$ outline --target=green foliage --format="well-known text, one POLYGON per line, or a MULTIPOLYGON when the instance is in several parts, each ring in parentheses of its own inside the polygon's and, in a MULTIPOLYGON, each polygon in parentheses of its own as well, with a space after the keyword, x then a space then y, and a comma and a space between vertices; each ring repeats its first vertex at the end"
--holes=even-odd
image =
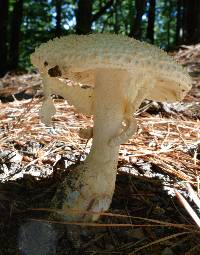
POLYGON ((51 21, 52 21, 51 7, 48 5, 48 1, 40 1, 40 4, 38 4, 38 1, 30 1, 26 0, 24 4, 23 17, 23 22, 21 28, 20 57, 20 64, 23 65, 28 66, 30 65, 29 60, 27 57, 33 50, 33 49, 41 43, 53 37, 52 31, 54 27, 51 21))
MULTIPOLYGON (((30 67, 29 55, 39 44, 55 37, 56 31, 56 0, 24 0, 23 11, 23 21, 21 27, 20 54, 19 61, 19 65, 26 68, 26 69, 30 67)), ((92 30, 96 32, 111 32, 129 35, 131 27, 133 24, 136 12, 135 7, 135 0, 114 0, 113 5, 106 10, 101 17, 92 23, 92 30)), ((156 7, 155 36, 155 44, 167 49, 174 46, 176 29, 176 7, 177 0, 156 0, 156 7)), ((64 35, 75 32, 75 27, 76 23, 75 14, 78 0, 60 0, 62 4, 62 18, 61 23, 62 31, 62 35, 64 35)), ((143 15, 141 27, 142 33, 142 40, 146 40, 146 30, 148 22, 148 16, 147 14, 149 6, 149 0, 147 0, 147 3, 145 15, 143 15)), ((93 0, 93 14, 97 13, 109 0, 93 0)), ((9 17, 11 17, 15 0, 9 0, 9 17)), ((9 24, 8 29, 10 29, 9 24)))
POLYGON ((167 0, 165 1, 161 0, 157 0, 156 11, 155 32, 155 44, 156 44, 161 47, 167 49, 169 49, 173 47, 175 43, 176 23, 176 17, 177 13, 176 6, 177 1, 175 0, 167 0))
MULTIPOLYGON (((133 22, 135 12, 134 11, 135 5, 133 0, 122 1, 120 0, 115 0, 113 6, 107 10, 105 14, 100 17, 97 21, 93 23, 93 28, 95 31, 102 32, 111 32, 129 35, 130 31, 130 26, 131 22, 133 22)), ((94 12, 97 12, 102 6, 106 4, 107 1, 95 1, 94 6, 94 12)))
MULTIPOLYGON (((46 41, 55 37, 55 23, 56 25, 55 17, 55 13, 56 13, 54 0, 44 0, 40 1, 34 0, 25 0, 24 7, 23 23, 21 29, 20 55, 19 64, 21 67, 30 68, 30 62, 29 55, 34 51, 35 47, 39 46, 42 42, 46 42, 46 41)), ((74 32, 74 27, 70 27, 69 23, 73 22, 74 14, 75 4, 71 3, 64 3, 67 1, 63 1, 62 12, 62 24, 63 32, 62 30, 63 35, 74 32), (67 31, 64 27, 68 27, 67 31)))

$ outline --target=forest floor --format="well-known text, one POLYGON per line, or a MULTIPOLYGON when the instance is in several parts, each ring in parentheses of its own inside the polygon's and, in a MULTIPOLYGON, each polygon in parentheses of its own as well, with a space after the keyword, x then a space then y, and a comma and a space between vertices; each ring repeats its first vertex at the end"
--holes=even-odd
MULTIPOLYGON (((200 230, 175 195, 174 187, 189 201, 188 193, 184 184, 188 182, 200 195, 200 44, 195 46, 182 47, 178 52, 172 53, 179 62, 187 67, 190 74, 193 78, 193 88, 183 102, 173 104, 149 102, 145 101, 137 113, 138 131, 127 143, 122 145, 120 149, 116 187, 112 204, 108 213, 101 216, 100 220, 94 224, 78 223, 71 224, 60 222, 48 223, 48 207, 62 173, 69 165, 84 159, 89 150, 92 143, 78 137, 78 129, 92 124, 92 119, 78 113, 62 99, 55 98, 57 113, 52 120, 52 126, 46 126, 40 122, 38 114, 42 102, 41 81, 38 74, 12 75, 7 75, 0 80, 0 225, 0 255, 43 255, 85 254, 96 255, 110 254, 127 255, 137 254, 144 255, 191 255, 200 254, 200 230)), ((200 212, 190 200, 191 207, 200 215, 200 212)))

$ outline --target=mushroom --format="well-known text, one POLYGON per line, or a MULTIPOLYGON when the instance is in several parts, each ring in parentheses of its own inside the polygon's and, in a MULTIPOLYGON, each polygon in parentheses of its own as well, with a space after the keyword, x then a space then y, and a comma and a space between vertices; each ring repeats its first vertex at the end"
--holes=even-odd
POLYGON ((93 142, 90 152, 85 161, 73 166, 58 188, 52 202, 52 206, 63 210, 64 214, 55 216, 65 220, 82 220, 94 221, 99 218, 100 213, 109 209, 115 187, 119 148, 120 144, 125 142, 133 135, 137 128, 136 120, 133 115, 145 98, 158 101, 174 102, 182 100, 191 87, 191 80, 186 70, 163 51, 153 46, 122 35, 106 34, 92 34, 88 35, 71 35, 51 40, 37 48, 31 57, 31 61, 39 70, 43 79, 45 99, 40 114, 43 120, 48 124, 55 110, 51 97, 52 93, 63 97, 80 112, 93 116, 94 123, 93 130, 88 130, 85 135, 93 136, 93 142), (67 86, 62 79, 66 78, 84 85, 67 86))

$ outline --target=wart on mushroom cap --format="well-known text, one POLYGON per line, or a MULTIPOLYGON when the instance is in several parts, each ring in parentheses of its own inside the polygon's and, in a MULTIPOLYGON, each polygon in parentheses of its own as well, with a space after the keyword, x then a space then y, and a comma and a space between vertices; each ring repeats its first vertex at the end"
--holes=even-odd
POLYGON ((185 70, 163 51, 153 46, 121 35, 104 34, 74 35, 58 38, 41 45, 31 56, 31 60, 34 65, 39 68, 43 79, 45 99, 41 112, 44 121, 49 122, 51 116, 56 112, 50 97, 53 94, 57 94, 62 96, 66 99, 80 111, 94 116, 93 141, 92 147, 90 153, 85 161, 79 165, 75 166, 76 170, 71 172, 69 176, 63 181, 54 198, 52 204, 55 207, 59 207, 65 210, 64 218, 68 220, 76 219, 83 220, 83 219, 94 220, 98 219, 98 215, 74 214, 74 211, 85 211, 100 212, 108 209, 113 195, 115 184, 119 145, 129 139, 136 130, 136 122, 132 116, 145 98, 160 101, 166 101, 170 102, 182 100, 191 86, 191 79, 185 70), (67 86, 58 77, 70 78, 70 80, 91 86, 85 89, 80 86, 67 86), (65 197, 61 202, 60 194, 65 197), (125 128, 121 123, 126 122, 125 128))

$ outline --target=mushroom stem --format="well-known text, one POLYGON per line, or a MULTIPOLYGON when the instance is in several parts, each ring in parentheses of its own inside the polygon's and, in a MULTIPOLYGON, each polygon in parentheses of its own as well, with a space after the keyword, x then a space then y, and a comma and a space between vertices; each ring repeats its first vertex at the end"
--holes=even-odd
MULTIPOLYGON (((117 136, 121 133, 122 127, 122 122, 124 118, 125 108, 125 100, 123 96, 123 90, 126 84, 127 80, 127 72, 123 70, 112 69, 108 71, 109 70, 100 69, 97 73, 95 86, 94 93, 94 119, 93 138, 93 142, 90 155, 87 157, 91 158, 96 157, 96 161, 107 162, 116 155, 118 159, 119 144, 111 149, 109 145, 109 141, 113 136, 117 136)), ((112 172, 109 169, 108 172, 112 172)))
POLYGON ((63 209, 65 215, 61 217, 67 220, 88 220, 93 221, 98 219, 99 214, 87 214, 82 212, 88 211, 100 213, 108 209, 110 205, 114 191, 117 171, 119 144, 112 146, 109 143, 111 138, 120 134, 122 127, 122 122, 124 118, 125 108, 125 101, 122 91, 128 80, 128 76, 126 71, 113 69, 114 70, 98 69, 96 77, 96 82, 94 90, 94 118, 93 141, 90 153, 84 162, 78 165, 74 166, 74 168, 62 183, 54 197, 52 205, 63 209), (64 193, 65 199, 60 199, 64 193))

